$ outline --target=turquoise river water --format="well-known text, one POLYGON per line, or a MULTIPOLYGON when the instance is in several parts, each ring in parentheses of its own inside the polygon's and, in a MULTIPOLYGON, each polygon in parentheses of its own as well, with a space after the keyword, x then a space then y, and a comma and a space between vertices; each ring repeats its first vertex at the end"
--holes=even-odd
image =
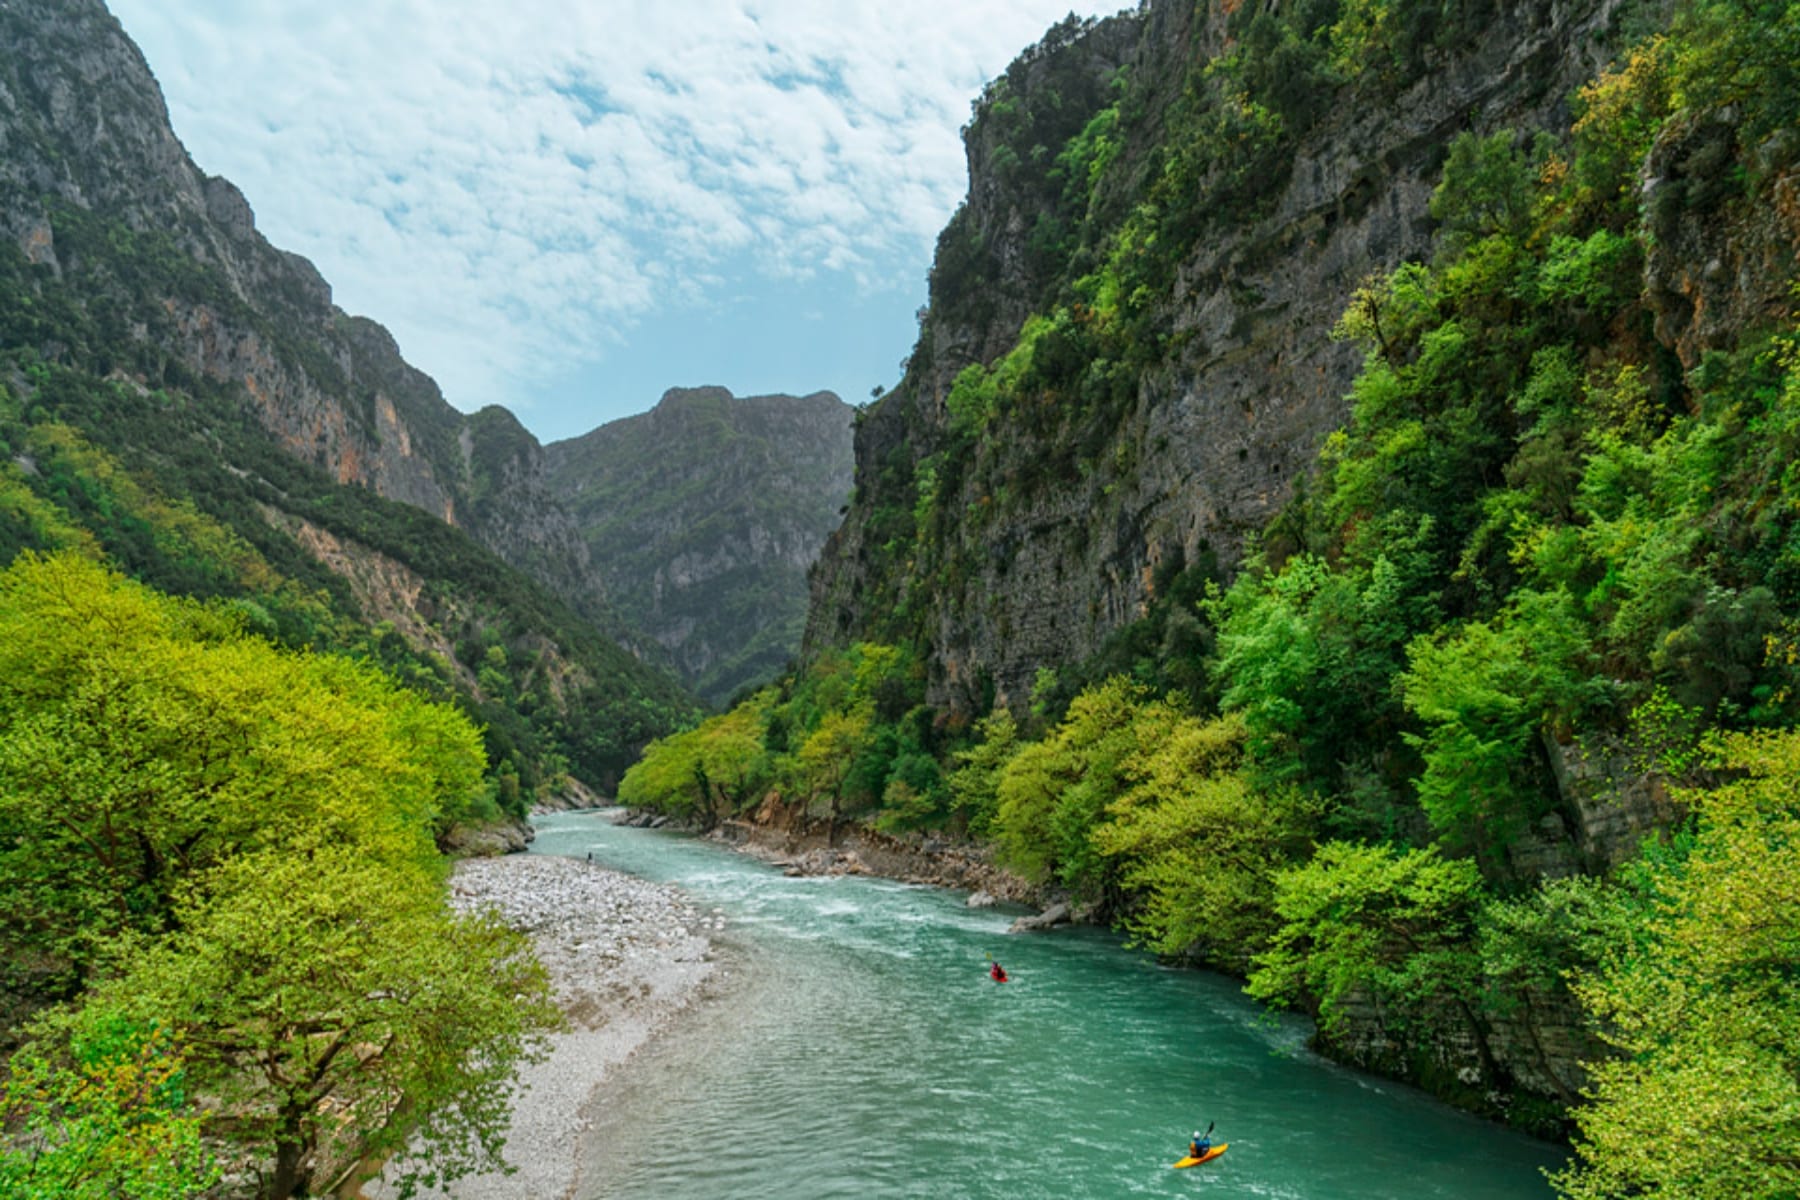
POLYGON ((1439 1105, 1415 1091, 1330 1064, 1305 1049, 1306 1022, 1267 1014, 1225 976, 1167 968, 1102 931, 1081 928, 1010 937, 1005 931, 1019 910, 969 910, 963 894, 860 877, 788 878, 775 868, 691 837, 613 826, 594 813, 540 818, 534 852, 593 857, 616 870, 681 885, 698 904, 724 914, 719 993, 614 1075, 586 1146, 582 1200, 876 1197, 1275 1197, 1314 1200, 1432 1197, 1485 1200, 1549 1197, 1543 1170, 1561 1163, 1558 1149, 1439 1105), (1213 1121, 1229 1152, 1199 1169, 1171 1170, 1190 1133, 1213 1121), (1003 962, 1013 982, 995 985, 985 974, 988 953, 1003 962))

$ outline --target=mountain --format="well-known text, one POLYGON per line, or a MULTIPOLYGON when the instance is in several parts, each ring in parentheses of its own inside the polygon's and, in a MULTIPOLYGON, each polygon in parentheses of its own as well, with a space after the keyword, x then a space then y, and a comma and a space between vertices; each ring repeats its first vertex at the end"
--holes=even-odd
POLYGON ((831 393, 737 398, 721 387, 669 390, 653 410, 544 447, 544 484, 571 510, 592 561, 606 564, 611 601, 626 620, 658 643, 695 694, 718 706, 744 687, 769 681, 798 652, 807 602, 806 575, 827 535, 836 527, 850 490, 852 408, 831 393))
POLYGON ((1610 0, 1526 4, 1487 24, 1476 4, 1389 63, 1373 65, 1354 97, 1341 96, 1310 43, 1258 8, 1153 0, 1137 11, 1096 23, 1064 22, 991 85, 966 133, 970 194, 939 238, 927 314, 903 380, 858 425, 856 499, 814 578, 808 644, 816 649, 868 636, 926 638, 933 703, 971 712, 989 689, 1022 708, 1039 668, 1081 663, 1139 617, 1186 567, 1229 568, 1293 494, 1327 435, 1342 425, 1361 352, 1326 335, 1363 279, 1432 252, 1430 200, 1449 140, 1459 132, 1567 127, 1569 94, 1602 66, 1623 6, 1610 0), (1038 397, 1027 408, 959 415, 957 406, 1036 348, 1031 377, 1012 388, 1038 397), (1268 94, 1247 108, 1213 99, 1222 63, 1268 94), (1123 310, 1104 330, 1094 314, 1123 310), (1484 31, 1465 43, 1453 29, 1484 31))
POLYGON ((653 651, 614 615, 571 515, 542 487, 540 447, 509 413, 492 408, 467 419, 447 404, 432 380, 406 363, 383 327, 335 307, 329 287, 309 263, 266 242, 239 190, 194 166, 170 128, 162 97, 140 53, 98 0, 18 0, 0 7, 0 415, 10 455, 3 477, 11 499, 0 534, 0 553, 81 543, 165 590, 246 601, 284 641, 333 645, 383 657, 427 684, 458 693, 487 726, 490 753, 506 778, 534 785, 570 768, 593 784, 609 784, 645 740, 685 719, 692 706, 680 684, 639 657, 653 651))

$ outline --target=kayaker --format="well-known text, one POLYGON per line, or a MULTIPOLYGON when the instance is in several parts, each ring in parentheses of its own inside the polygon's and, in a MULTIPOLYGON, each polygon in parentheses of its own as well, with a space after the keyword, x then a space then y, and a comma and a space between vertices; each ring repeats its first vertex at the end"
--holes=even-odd
POLYGON ((997 960, 991 960, 989 975, 996 982, 1003 983, 1008 981, 1008 976, 997 960))
POLYGON ((1210 1149, 1210 1134, 1214 1126, 1210 1122, 1205 1133, 1197 1131, 1193 1134, 1188 1151, 1189 1155, 1194 1158, 1204 1158, 1210 1149))

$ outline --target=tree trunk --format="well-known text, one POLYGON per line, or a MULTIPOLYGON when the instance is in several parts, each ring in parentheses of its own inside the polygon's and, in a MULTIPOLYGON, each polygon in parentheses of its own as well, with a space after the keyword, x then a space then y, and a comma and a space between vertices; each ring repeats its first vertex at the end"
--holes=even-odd
POLYGON ((282 1106, 277 1133, 275 1171, 270 1183, 267 1200, 288 1200, 306 1195, 310 1182, 310 1139, 303 1133, 306 1108, 291 1102, 282 1106))
POLYGON ((1474 1041, 1485 1079, 1489 1086, 1508 1091, 1512 1090, 1513 1084, 1510 1072, 1504 1069, 1492 1052, 1487 1026, 1478 1016, 1468 1001, 1459 997, 1455 1002, 1474 1041))

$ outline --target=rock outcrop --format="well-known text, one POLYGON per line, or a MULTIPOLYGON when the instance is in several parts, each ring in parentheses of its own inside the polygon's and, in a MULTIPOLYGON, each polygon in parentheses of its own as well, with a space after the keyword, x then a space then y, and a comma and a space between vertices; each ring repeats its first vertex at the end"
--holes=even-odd
POLYGON ((338 480, 423 509, 468 531, 495 553, 579 606, 604 591, 567 514, 529 478, 519 480, 524 499, 509 502, 471 467, 497 422, 469 422, 445 401, 435 381, 407 363, 386 328, 334 306, 329 286, 307 259, 275 248, 258 232, 250 205, 231 182, 207 175, 192 162, 171 128, 162 95, 141 54, 99 0, 16 0, 0 8, 0 233, 81 293, 127 310, 134 324, 130 336, 178 359, 194 376, 241 390, 260 423, 288 452, 338 480), (108 225, 132 231, 130 239, 107 234, 108 225), (192 286, 166 287, 169 274, 192 286))

